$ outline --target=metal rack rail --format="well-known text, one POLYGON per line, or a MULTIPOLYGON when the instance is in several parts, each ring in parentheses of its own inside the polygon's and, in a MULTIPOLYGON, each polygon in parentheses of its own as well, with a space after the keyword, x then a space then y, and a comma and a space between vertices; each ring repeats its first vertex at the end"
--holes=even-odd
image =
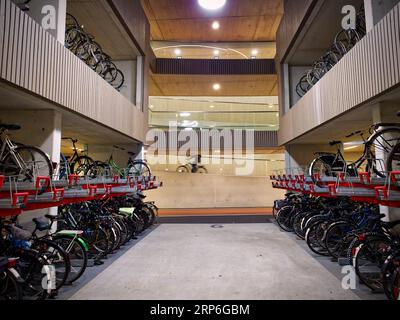
POLYGON ((61 180, 38 176, 34 181, 20 182, 16 178, 0 176, 0 217, 18 215, 25 211, 55 207, 62 205, 82 202, 100 199, 105 199, 135 194, 142 191, 156 189, 162 186, 162 182, 159 182, 155 176, 142 177, 134 177, 120 178, 119 176, 107 177, 91 178, 87 176, 70 175, 61 180), (43 193, 42 186, 49 186, 43 193))
POLYGON ((284 189, 290 191, 317 196, 334 198, 339 197, 348 197, 357 202, 364 202, 392 207, 400 207, 400 171, 395 171, 385 174, 385 177, 372 176, 367 172, 359 173, 357 177, 350 177, 344 172, 338 173, 336 177, 325 177, 315 173, 313 177, 303 174, 278 174, 270 176, 271 181, 274 188, 284 189))

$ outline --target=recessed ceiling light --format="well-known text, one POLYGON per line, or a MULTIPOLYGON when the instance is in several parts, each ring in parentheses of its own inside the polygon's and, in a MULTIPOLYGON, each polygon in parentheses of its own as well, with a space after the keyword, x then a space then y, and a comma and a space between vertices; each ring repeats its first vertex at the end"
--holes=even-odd
POLYGON ((191 115, 191 113, 186 112, 182 112, 181 114, 180 112, 180 117, 190 117, 191 115))
POLYGON ((180 56, 182 52, 181 50, 177 48, 178 49, 175 49, 174 53, 176 54, 174 55, 180 56))
POLYGON ((257 56, 258 54, 258 50, 257 49, 253 49, 251 53, 253 57, 254 56, 257 56))
POLYGON ((149 106, 150 109, 154 109, 154 106, 152 105, 149 106))
POLYGON ((217 21, 215 21, 212 23, 212 27, 214 30, 218 30, 220 27, 220 23, 217 21))
POLYGON ((210 105, 211 110, 212 109, 216 107, 214 105, 210 105))
POLYGON ((213 85, 213 89, 216 91, 220 90, 221 86, 221 85, 217 83, 213 85))
POLYGON ((199 5, 204 8, 208 10, 216 10, 221 8, 226 4, 226 0, 198 0, 199 5))
POLYGON ((272 108, 275 107, 271 104, 268 105, 269 108, 272 108))
POLYGON ((221 53, 220 52, 219 50, 214 50, 214 55, 217 56, 221 53))

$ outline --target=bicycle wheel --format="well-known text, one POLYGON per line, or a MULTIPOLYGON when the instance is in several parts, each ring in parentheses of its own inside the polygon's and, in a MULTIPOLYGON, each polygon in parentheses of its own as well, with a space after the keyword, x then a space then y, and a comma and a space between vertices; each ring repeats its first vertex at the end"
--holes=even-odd
POLYGON ((46 257, 42 255, 38 252, 34 250, 28 249, 18 249, 17 251, 13 252, 13 256, 18 257, 16 269, 24 281, 22 286, 23 294, 24 299, 35 300, 43 300, 47 298, 52 292, 52 288, 44 288, 43 285, 44 274, 43 273, 45 267, 50 267, 50 263, 48 262, 46 257))
POLYGON ((396 171, 400 171, 400 144, 396 144, 398 145, 394 146, 388 157, 386 165, 388 173, 389 172, 396 171))
POLYGON ((309 169, 309 174, 311 177, 313 181, 318 187, 322 187, 324 185, 323 184, 315 179, 315 175, 317 174, 321 176, 322 177, 326 176, 330 177, 334 176, 334 172, 329 164, 320 157, 317 157, 312 163, 309 169))
POLYGON ((389 256, 389 250, 391 244, 389 240, 381 239, 374 239, 366 242, 360 245, 355 257, 355 270, 361 282, 367 286, 372 290, 379 290, 383 289, 383 280, 381 270, 387 257, 389 256))
POLYGON ((296 235, 300 238, 304 240, 305 238, 305 234, 301 228, 301 223, 303 218, 307 216, 310 213, 308 212, 298 212, 300 213, 296 214, 293 220, 293 229, 296 235))
POLYGON ((207 174, 208 172, 208 170, 203 166, 199 166, 197 170, 197 173, 202 174, 207 174))
POLYGON ((23 296, 22 293, 22 289, 20 281, 14 273, 17 270, 12 271, 8 269, 1 273, 0 274, 0 301, 6 300, 7 301, 15 301, 22 300, 23 296))
POLYGON ((150 177, 151 175, 151 170, 147 163, 143 161, 137 160, 135 160, 129 165, 128 170, 128 174, 132 176, 138 177, 141 176, 146 177, 150 177))
POLYGON ((124 75, 121 70, 117 69, 116 68, 116 73, 115 77, 110 83, 115 89, 119 91, 122 87, 125 81, 124 75))
POLYGON ((379 131, 371 137, 369 141, 367 146, 368 150, 367 160, 369 168, 373 170, 378 176, 382 177, 386 177, 387 173, 393 169, 393 165, 398 165, 399 148, 398 145, 400 145, 400 128, 393 127, 385 129, 379 131), (385 155, 389 155, 387 161, 383 159, 377 157, 377 154, 382 156, 385 155))
POLYGON ((91 253, 96 254, 106 254, 110 251, 111 243, 107 233, 102 227, 97 227, 96 229, 92 230, 86 230, 85 233, 85 239, 89 245, 90 250, 91 248, 91 253))
POLYGON ((335 258, 341 257, 345 255, 345 250, 351 242, 345 241, 346 237, 353 228, 347 221, 343 221, 341 222, 337 222, 330 225, 327 230, 325 236, 325 246, 329 255, 335 258))
POLYGON ((71 173, 81 176, 89 175, 88 174, 90 170, 95 170, 96 165, 95 161, 91 158, 87 156, 79 156, 74 162, 71 166, 71 173))
POLYGON ((70 263, 70 271, 66 280, 66 284, 71 284, 76 281, 82 276, 85 271, 87 267, 87 260, 88 260, 86 247, 84 245, 79 239, 67 236, 61 235, 55 235, 53 241, 57 243, 61 247, 65 250, 69 257, 70 263))
POLYGON ((55 242, 50 240, 44 239, 39 239, 34 241, 31 248, 38 251, 38 252, 46 257, 48 262, 55 268, 56 282, 56 290, 58 290, 65 284, 71 269, 69 257, 65 250, 55 242))
POLYGON ((293 228, 291 223, 292 219, 291 220, 293 214, 295 214, 294 209, 294 208, 290 206, 287 206, 282 208, 278 211, 276 220, 278 224, 281 229, 288 232, 292 232, 293 228))
POLYGON ((400 257, 397 255, 390 255, 385 262, 382 268, 382 272, 383 282, 384 291, 388 299, 396 301, 400 300, 400 257))
POLYGON ((179 166, 176 171, 179 173, 189 173, 189 169, 185 166, 179 166))
MULTIPOLYGON (((36 147, 25 146, 15 148, 12 154, 11 151, 6 157, 0 167, 0 174, 7 176, 16 176, 19 180, 26 181, 35 182, 34 179, 39 176, 52 177, 53 173, 53 167, 49 158, 45 153, 36 147)), ((49 186, 49 180, 44 183, 42 183, 39 193, 45 192, 49 186)))
POLYGON ((326 248, 323 239, 324 241, 324 236, 327 225, 327 221, 321 221, 317 222, 308 228, 306 234, 305 239, 307 244, 310 249, 310 250, 319 255, 324 256, 329 256, 329 254, 326 248))

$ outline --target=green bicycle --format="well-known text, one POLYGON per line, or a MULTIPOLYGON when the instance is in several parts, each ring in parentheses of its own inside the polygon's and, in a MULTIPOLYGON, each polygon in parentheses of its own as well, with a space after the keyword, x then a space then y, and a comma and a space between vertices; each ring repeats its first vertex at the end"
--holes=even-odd
MULTIPOLYGON (((150 167, 145 160, 141 160, 135 159, 136 154, 133 152, 127 152, 129 156, 128 162, 126 168, 121 168, 116 162, 113 158, 113 153, 110 157, 107 162, 96 161, 96 176, 118 176, 122 178, 131 177, 137 177, 141 176, 148 177, 152 176, 150 167)), ((121 150, 126 151, 126 150, 120 147, 114 146, 114 148, 121 150)))

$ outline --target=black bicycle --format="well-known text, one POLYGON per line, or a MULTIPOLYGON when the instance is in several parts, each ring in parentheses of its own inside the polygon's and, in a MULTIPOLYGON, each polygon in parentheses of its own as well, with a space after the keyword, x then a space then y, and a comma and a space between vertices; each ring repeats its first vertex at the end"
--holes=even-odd
POLYGON ((74 151, 72 156, 65 156, 62 152, 60 155, 60 164, 59 175, 60 179, 70 174, 84 175, 88 175, 91 170, 95 172, 96 165, 95 161, 87 155, 79 155, 78 150, 76 144, 79 140, 68 137, 64 137, 63 140, 71 140, 73 147, 73 151, 74 151))
POLYGON ((349 176, 357 176, 360 168, 364 166, 366 172, 373 173, 380 177, 386 177, 388 172, 392 171, 393 165, 397 160, 397 153, 387 159, 386 163, 381 160, 377 160, 376 155, 379 151, 383 154, 393 154, 392 151, 400 149, 399 145, 400 141, 400 123, 380 123, 372 126, 370 129, 371 136, 365 141, 362 131, 358 131, 347 136, 349 138, 358 135, 364 140, 364 150, 362 156, 357 160, 351 163, 347 163, 341 150, 342 141, 334 141, 330 142, 330 146, 339 146, 336 153, 320 152, 316 153, 317 157, 312 162, 309 168, 309 174, 318 186, 318 182, 315 177, 315 173, 324 176, 328 176, 335 177, 337 173, 345 172, 349 176))

